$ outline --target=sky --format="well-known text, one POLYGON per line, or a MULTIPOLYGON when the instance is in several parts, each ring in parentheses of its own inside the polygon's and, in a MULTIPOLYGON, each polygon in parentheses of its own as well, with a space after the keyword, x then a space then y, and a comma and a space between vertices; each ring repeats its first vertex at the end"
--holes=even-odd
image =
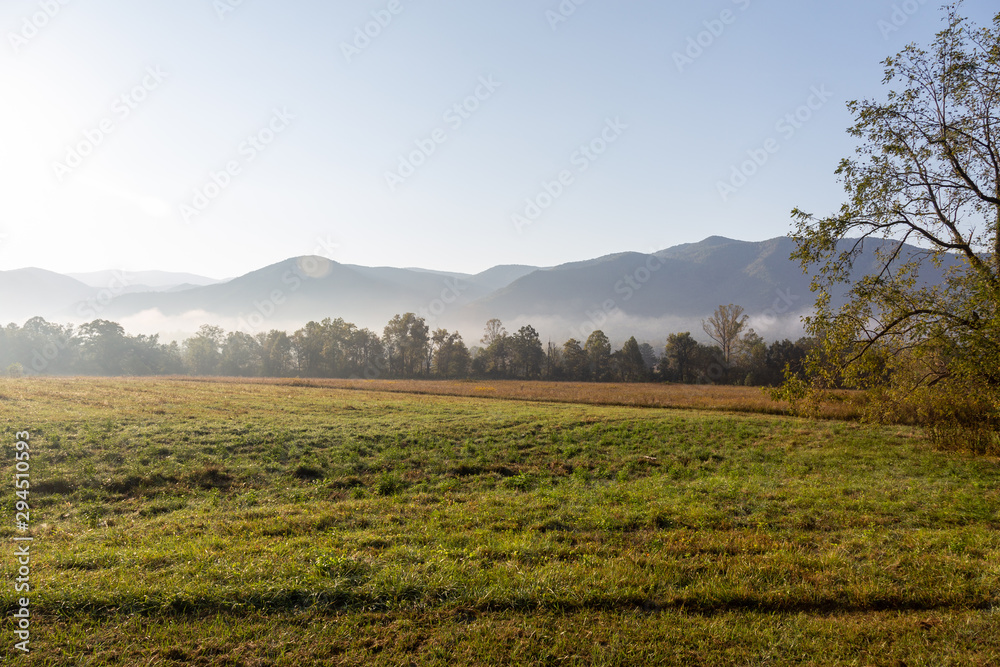
MULTIPOLYGON (((348 264, 429 268, 473 274, 499 264, 555 265, 622 251, 649 252, 715 235, 753 241, 789 234, 793 207, 821 214, 836 211, 845 196, 833 170, 854 151, 847 100, 884 97, 881 62, 911 41, 927 45, 942 26, 939 3, 917 0, 715 0, 685 3, 648 0, 354 0, 176 0, 154 3, 119 0, 3 0, 0 11, 0 270, 34 267, 65 273, 112 269, 182 271, 218 278, 233 277, 291 257, 315 254, 348 264)), ((962 13, 985 26, 996 10, 995 0, 966 0, 962 13)))

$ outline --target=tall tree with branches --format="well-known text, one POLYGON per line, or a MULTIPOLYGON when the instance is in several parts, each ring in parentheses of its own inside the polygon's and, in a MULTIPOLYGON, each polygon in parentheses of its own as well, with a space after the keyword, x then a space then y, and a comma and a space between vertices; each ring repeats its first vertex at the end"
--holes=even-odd
POLYGON ((704 332, 721 348, 724 361, 727 365, 731 363, 732 354, 741 334, 748 320, 748 316, 744 314, 744 310, 741 306, 730 304, 719 306, 712 317, 702 323, 704 332))
POLYGON ((885 61, 884 83, 891 88, 884 100, 851 101, 848 106, 856 121, 849 133, 860 141, 854 158, 843 159, 837 171, 849 198, 836 215, 820 218, 794 209, 796 251, 792 256, 814 275, 812 288, 817 295, 816 314, 806 320, 807 329, 821 341, 810 362, 814 382, 875 389, 875 407, 898 418, 901 412, 933 422, 956 417, 953 398, 960 397, 966 408, 974 402, 978 416, 997 415, 1000 380, 1000 75, 1000 12, 989 27, 976 27, 959 14, 959 2, 945 7, 944 27, 927 49, 912 44, 885 61), (866 248, 875 248, 874 264, 856 262, 866 248))

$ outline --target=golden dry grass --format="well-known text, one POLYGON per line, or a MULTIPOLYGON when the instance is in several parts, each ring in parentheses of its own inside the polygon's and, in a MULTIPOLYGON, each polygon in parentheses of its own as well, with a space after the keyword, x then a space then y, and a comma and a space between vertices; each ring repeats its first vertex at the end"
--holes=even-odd
MULTIPOLYGON (((790 413, 789 403, 771 400, 767 389, 758 387, 640 383, 604 383, 525 381, 451 380, 317 379, 284 378, 276 379, 216 378, 174 378, 198 381, 253 383, 418 394, 617 406, 710 410, 786 415, 790 413)), ((839 391, 829 393, 816 416, 821 418, 853 420, 859 417, 864 404, 864 393, 839 391)))

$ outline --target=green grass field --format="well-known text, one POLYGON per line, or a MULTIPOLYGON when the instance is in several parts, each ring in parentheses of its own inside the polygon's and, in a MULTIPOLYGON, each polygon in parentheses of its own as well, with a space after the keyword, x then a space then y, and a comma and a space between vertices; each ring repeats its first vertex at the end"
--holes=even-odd
POLYGON ((918 431, 770 415, 585 405, 273 385, 162 380, 0 379, 3 466, 2 511, 4 628, 0 656, 33 665, 270 665, 633 664, 996 665, 1000 657, 1000 460, 935 451, 918 431), (31 432, 31 655, 14 649, 15 562, 15 432, 31 432))

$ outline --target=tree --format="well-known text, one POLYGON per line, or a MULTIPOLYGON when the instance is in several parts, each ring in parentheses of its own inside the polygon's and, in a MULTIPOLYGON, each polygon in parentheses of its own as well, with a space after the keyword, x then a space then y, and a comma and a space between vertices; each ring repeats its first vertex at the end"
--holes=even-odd
POLYGON ((324 324, 310 320, 305 326, 294 332, 290 338, 299 373, 307 377, 315 377, 332 376, 332 371, 328 360, 329 354, 329 347, 327 339, 327 334, 324 324))
POLYGON ((584 346, 587 357, 591 379, 600 382, 608 381, 611 369, 611 346, 609 340, 602 330, 595 330, 588 338, 584 346))
MULTIPOLYGON (((4 367, 15 361, 20 362, 23 368, 42 374, 68 374, 75 371, 95 372, 94 359, 88 360, 89 368, 81 368, 80 363, 81 343, 85 342, 74 333, 72 325, 65 327, 51 323, 40 317, 35 317, 28 320, 20 329, 12 323, 4 331, 6 340, 0 349, 0 363, 4 367)), ((87 329, 87 337, 99 335, 99 329, 87 329)), ((113 356, 109 361, 114 362, 113 356)))
POLYGON ((221 370, 224 375, 245 377, 262 375, 263 371, 262 347, 259 341, 253 336, 244 332, 230 332, 226 338, 221 353, 221 370))
POLYGON ((429 329, 424 319, 413 313, 407 313, 402 315, 397 315, 385 326, 383 334, 383 342, 389 366, 389 373, 411 378, 422 372, 425 368, 430 347, 429 329))
POLYGON ((486 324, 481 342, 484 346, 488 347, 505 337, 507 333, 500 320, 496 318, 491 318, 486 324))
POLYGON ((346 344, 344 373, 348 376, 369 379, 377 378, 385 372, 385 350, 382 342, 376 333, 366 328, 362 329, 352 328, 350 335, 346 344))
POLYGON ((732 362, 732 354, 742 331, 746 325, 748 318, 744 313, 744 309, 740 306, 730 304, 726 306, 720 305, 712 316, 707 321, 703 321, 702 325, 705 332, 721 349, 723 362, 727 366, 732 362))
POLYGON ((121 362, 121 370, 125 375, 142 376, 176 374, 182 373, 184 368, 179 349, 176 343, 165 345, 160 344, 158 335, 125 336, 124 346, 126 350, 121 362))
POLYGON ((563 344, 563 371, 568 380, 583 381, 589 379, 589 366, 587 354, 577 339, 571 338, 563 344))
POLYGON ((766 384, 773 386, 780 385, 786 374, 792 378, 801 379, 804 369, 804 363, 808 350, 812 344, 811 339, 802 339, 794 343, 790 340, 786 339, 781 341, 775 341, 769 346, 766 356, 766 365, 767 369, 766 384))
POLYGON ((172 341, 168 344, 159 346, 160 352, 160 372, 169 375, 179 375, 185 373, 185 368, 182 351, 180 346, 176 341, 172 341))
POLYGON ((529 325, 520 328, 518 332, 511 337, 510 342, 512 366, 515 376, 528 379, 536 379, 540 376, 545 355, 539 336, 535 329, 529 325))
POLYGON ((669 334, 661 364, 661 374, 665 380, 683 383, 693 383, 695 379, 694 374, 696 359, 696 352, 699 346, 698 342, 692 337, 690 332, 669 334))
POLYGON ((121 375, 123 371, 122 362, 128 350, 128 343, 122 326, 114 322, 99 319, 80 326, 78 333, 82 341, 82 354, 97 372, 103 375, 121 375))
POLYGON ((323 363, 323 374, 332 377, 343 377, 346 373, 348 349, 352 335, 356 328, 354 324, 346 322, 343 318, 332 319, 325 317, 320 324, 321 328, 321 355, 323 363))
POLYGON ((542 373, 543 380, 558 380, 562 378, 564 374, 563 363, 563 350, 550 340, 547 344, 546 348, 544 365, 542 373))
POLYGON ((628 339, 619 353, 619 365, 621 377, 624 382, 645 382, 648 378, 648 374, 647 367, 638 343, 633 336, 628 339))
POLYGON ((639 344, 639 349, 647 370, 651 373, 653 373, 659 361, 653 346, 647 342, 639 344))
POLYGON ((193 374, 202 376, 215 374, 218 370, 221 358, 221 348, 224 337, 224 330, 218 326, 202 325, 196 335, 184 341, 184 353, 185 363, 193 374))
POLYGON ((268 332, 260 332, 255 336, 261 351, 262 372, 265 377, 284 377, 292 371, 293 362, 292 355, 292 342, 286 332, 277 330, 272 330, 268 332))
POLYGON ((468 372, 471 362, 469 352, 459 332, 449 333, 446 329, 440 328, 434 332, 432 338, 433 360, 432 367, 434 374, 443 378, 464 378, 468 372))
POLYGON ((767 346, 764 340, 751 328, 738 342, 734 351, 733 365, 735 370, 734 383, 750 386, 761 386, 767 384, 768 380, 767 369, 767 346))
POLYGON ((509 371, 511 351, 510 338, 499 319, 493 318, 487 322, 481 342, 484 346, 480 353, 480 363, 485 374, 495 377, 506 377, 509 371))
POLYGON ((17 347, 20 336, 20 329, 16 324, 10 323, 6 327, 0 326, 0 368, 6 368, 16 362, 21 368, 23 374, 23 366, 15 360, 19 358, 17 347))
POLYGON ((841 161, 837 172, 849 197, 837 214, 820 219, 795 208, 797 250, 793 255, 807 270, 815 269, 812 288, 817 293, 816 314, 806 320, 807 328, 821 343, 809 358, 813 384, 876 388, 875 408, 887 415, 917 408, 928 421, 956 419, 958 413, 944 404, 953 399, 966 407, 975 403, 978 417, 997 421, 997 389, 1000 385, 1000 75, 1000 13, 989 28, 977 28, 958 15, 956 4, 946 7, 945 26, 927 50, 912 44, 884 62, 886 84, 893 86, 883 100, 852 101, 848 106, 856 122, 848 132, 860 141, 854 158, 841 161), (872 267, 856 262, 866 247, 876 248, 872 267), (932 395, 951 397, 927 403, 932 395))

